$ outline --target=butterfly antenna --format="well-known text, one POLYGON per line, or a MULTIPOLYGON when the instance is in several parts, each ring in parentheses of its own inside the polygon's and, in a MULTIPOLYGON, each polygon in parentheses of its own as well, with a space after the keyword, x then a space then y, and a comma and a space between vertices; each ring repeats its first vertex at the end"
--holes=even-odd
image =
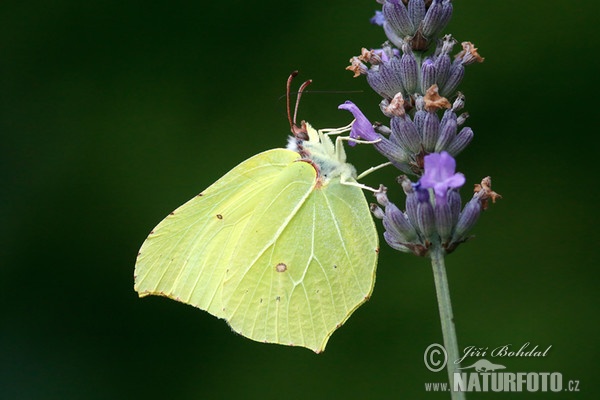
POLYGON ((299 102, 303 91, 312 81, 308 81, 303 83, 299 90, 296 101, 293 118, 291 114, 291 84, 293 79, 298 75, 298 71, 293 71, 288 78, 286 88, 286 100, 288 121, 289 121, 291 131, 294 136, 295 137, 302 140, 308 140, 308 134, 304 122, 301 127, 296 124, 296 120, 299 102))
POLYGON ((313 80, 308 80, 303 83, 299 89, 297 96, 294 112, 294 116, 293 119, 295 125, 296 123, 296 119, 300 101, 303 93, 307 86, 311 84, 313 80))
POLYGON ((290 108, 291 100, 290 102, 291 83, 294 78, 298 75, 298 71, 293 71, 290 75, 287 80, 286 89, 286 105, 288 121, 290 125, 292 132, 294 132, 295 124, 295 120, 293 120, 291 116, 290 108))

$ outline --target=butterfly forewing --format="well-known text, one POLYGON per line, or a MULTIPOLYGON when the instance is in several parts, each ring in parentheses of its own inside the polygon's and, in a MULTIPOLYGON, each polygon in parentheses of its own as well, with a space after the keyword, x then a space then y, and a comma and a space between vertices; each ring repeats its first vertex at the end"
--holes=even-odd
POLYGON ((222 283, 237 245, 242 239, 241 235, 250 215, 254 212, 257 200, 287 166, 299 158, 297 153, 282 149, 276 149, 261 153, 245 161, 237 166, 203 192, 180 207, 162 221, 151 233, 141 247, 136 264, 135 275, 135 289, 142 296, 151 294, 162 295, 206 310, 218 317, 224 318, 221 296, 222 283))

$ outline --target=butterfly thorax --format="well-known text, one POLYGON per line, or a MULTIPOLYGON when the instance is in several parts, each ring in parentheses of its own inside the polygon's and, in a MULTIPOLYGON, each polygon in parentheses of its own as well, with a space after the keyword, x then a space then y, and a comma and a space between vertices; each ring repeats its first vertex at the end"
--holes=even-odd
POLYGON ((301 160, 312 164, 317 171, 318 178, 322 186, 327 185, 332 179, 339 178, 343 180, 354 180, 356 177, 356 171, 353 165, 346 162, 346 157, 344 149, 341 145, 336 146, 328 135, 316 130, 310 124, 302 122, 306 135, 302 136, 299 135, 289 136, 287 148, 300 154, 301 160), (303 139, 308 136, 308 140, 303 139))

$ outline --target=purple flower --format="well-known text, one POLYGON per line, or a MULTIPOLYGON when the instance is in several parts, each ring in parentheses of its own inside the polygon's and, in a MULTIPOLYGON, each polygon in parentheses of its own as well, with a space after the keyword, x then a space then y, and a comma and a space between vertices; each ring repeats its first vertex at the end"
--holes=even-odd
POLYGON ((448 152, 444 152, 430 154, 424 158, 424 173, 419 182, 422 188, 433 188, 436 199, 436 204, 444 204, 446 201, 446 196, 449 189, 453 189, 460 188, 465 182, 464 174, 455 172, 456 167, 456 163, 453 157, 448 152))
POLYGON ((380 11, 376 11, 374 16, 370 19, 371 24, 382 26, 385 20, 383 13, 380 11))
MULTIPOLYGON (((406 173, 410 173, 410 168, 408 164, 408 157, 405 151, 397 144, 377 133, 371 123, 354 103, 349 100, 337 107, 340 109, 346 110, 351 112, 355 119, 350 132, 350 138, 373 142, 374 148, 391 161, 394 166, 406 173)), ((353 146, 357 144, 350 139, 349 145, 353 146)))
POLYGON ((382 63, 386 63, 390 62, 391 58, 391 57, 400 55, 400 51, 398 49, 389 47, 388 48, 372 49, 373 53, 381 58, 382 63))
MULTIPOLYGON (((375 131, 371 123, 357 106, 352 101, 346 101, 346 102, 338 106, 338 109, 346 110, 352 113, 355 119, 351 129, 350 136, 351 138, 369 141, 374 141, 382 138, 375 131)), ((352 141, 349 141, 349 145, 353 146, 357 144, 352 141)))

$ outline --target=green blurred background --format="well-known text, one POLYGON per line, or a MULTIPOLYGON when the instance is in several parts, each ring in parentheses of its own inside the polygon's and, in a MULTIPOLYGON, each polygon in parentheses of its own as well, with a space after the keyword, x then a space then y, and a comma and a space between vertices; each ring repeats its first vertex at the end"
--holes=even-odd
MULTIPOLYGON (((382 247, 375 293, 331 339, 324 354, 317 355, 305 349, 255 343, 231 332, 226 323, 194 308, 161 298, 139 299, 133 289, 133 269, 137 251, 150 229, 172 210, 216 180, 237 163, 262 150, 284 146, 288 129, 282 96, 289 71, 300 69, 301 79, 313 78, 312 91, 363 91, 345 94, 308 94, 303 101, 300 117, 319 127, 343 126, 351 117, 336 106, 350 98, 373 120, 381 119, 377 97, 362 79, 353 79, 344 66, 363 47, 378 47, 385 39, 382 31, 367 22, 379 5, 373 1, 307 0, 302 2, 233 0, 225 2, 5 1, 0 7, 0 136, 1 211, 0 238, 0 397, 5 399, 260 398, 318 399, 449 398, 447 394, 424 393, 425 382, 445 381, 445 374, 426 370, 422 353, 429 344, 442 341, 432 276, 428 261, 382 247)), ((474 394, 468 398, 599 398, 598 294, 598 124, 594 117, 598 84, 598 6, 596 1, 545 2, 456 0, 454 17, 447 29, 460 41, 473 40, 487 61, 469 67, 462 87, 476 140, 457 160, 470 185, 490 174, 503 199, 484 214, 475 230, 477 237, 448 258, 449 277, 460 345, 494 348, 503 344, 553 346, 546 358, 501 360, 509 371, 562 372, 564 380, 580 380, 580 393, 474 394)), ((382 161, 367 145, 349 150, 350 160, 361 170, 382 161)), ((388 168, 367 178, 366 183, 392 185, 396 172, 388 168)), ((402 202, 398 187, 390 195, 402 202)))

